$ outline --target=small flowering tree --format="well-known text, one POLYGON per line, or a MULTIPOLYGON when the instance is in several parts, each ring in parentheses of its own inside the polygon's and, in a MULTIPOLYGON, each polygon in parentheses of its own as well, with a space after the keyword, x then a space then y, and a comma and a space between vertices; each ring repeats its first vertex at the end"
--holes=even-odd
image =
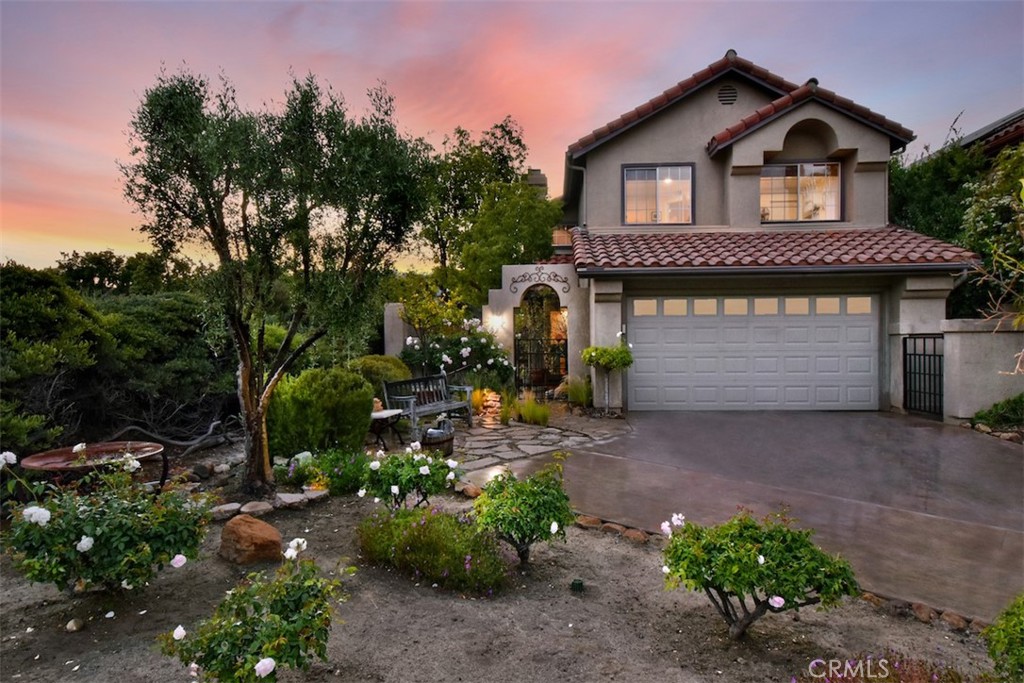
MULTIPOLYGON (((305 539, 297 538, 290 542, 281 566, 270 581, 261 573, 251 574, 227 595, 210 618, 202 622, 191 633, 180 624, 173 632, 159 637, 163 653, 177 658, 189 667, 193 675, 204 674, 215 680, 248 683, 263 680, 276 682, 278 665, 308 670, 311 654, 326 660, 326 647, 332 621, 333 601, 337 596, 341 582, 320 576, 315 562, 297 557, 308 547, 305 539)), ((355 569, 349 568, 345 572, 351 574, 355 569)))
POLYGON ((165 565, 180 566, 188 558, 196 558, 209 518, 209 504, 204 497, 169 491, 155 497, 141 485, 131 480, 130 472, 138 466, 137 460, 127 459, 123 470, 90 475, 79 487, 60 490, 45 501, 14 508, 10 530, 5 536, 5 543, 13 557, 15 568, 32 581, 53 583, 60 589, 83 589, 96 585, 106 589, 131 589, 144 586, 165 565))
POLYGON ((562 464, 556 461, 527 479, 519 481, 511 471, 499 475, 484 486, 482 494, 474 500, 478 528, 491 532, 514 547, 519 557, 521 568, 528 568, 531 545, 539 541, 549 541, 557 536, 565 542, 565 528, 575 521, 575 516, 563 487, 562 464))
POLYGON ((452 486, 462 472, 455 460, 444 460, 440 453, 429 454, 422 452, 420 442, 413 442, 404 453, 388 455, 381 450, 367 463, 363 487, 358 492, 359 498, 369 493, 381 500, 392 510, 404 508, 409 495, 415 493, 418 498, 413 508, 427 503, 431 495, 437 494, 452 486))
POLYGON ((691 590, 703 590, 729 627, 729 637, 740 639, 752 623, 769 612, 781 612, 819 603, 823 607, 835 606, 844 595, 857 595, 858 587, 851 568, 845 560, 828 555, 810 541, 811 531, 791 528, 789 519, 780 514, 769 515, 760 523, 747 511, 743 511, 724 524, 707 527, 685 521, 681 514, 673 515, 672 521, 662 523, 662 531, 671 537, 664 551, 666 589, 674 589, 683 586, 691 590))
POLYGON ((410 368, 419 368, 428 375, 443 371, 447 373, 464 369, 485 379, 484 384, 494 383, 500 386, 509 383, 514 371, 508 360, 507 352, 496 339, 493 333, 486 329, 478 318, 464 318, 460 310, 455 306, 431 297, 415 296, 404 302, 403 318, 415 331, 415 335, 407 337, 400 357, 410 368))

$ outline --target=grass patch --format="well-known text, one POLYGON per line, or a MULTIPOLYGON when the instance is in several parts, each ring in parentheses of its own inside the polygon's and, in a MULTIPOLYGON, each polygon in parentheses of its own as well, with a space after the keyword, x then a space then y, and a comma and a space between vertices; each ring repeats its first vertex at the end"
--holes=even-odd
POLYGON ((1024 425, 1024 393, 1022 393, 997 403, 987 409, 977 412, 972 419, 973 423, 982 423, 992 427, 1012 427, 1024 425))

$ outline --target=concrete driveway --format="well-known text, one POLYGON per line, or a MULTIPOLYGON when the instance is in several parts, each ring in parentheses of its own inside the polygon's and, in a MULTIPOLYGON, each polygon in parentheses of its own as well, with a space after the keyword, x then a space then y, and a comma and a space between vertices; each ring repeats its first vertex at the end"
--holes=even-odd
POLYGON ((990 621, 1024 588, 1024 447, 958 427, 891 413, 762 412, 631 412, 628 417, 632 433, 574 450, 566 465, 566 485, 575 506, 588 514, 653 531, 675 511, 701 523, 721 523, 743 505, 761 515, 786 504, 800 525, 815 529, 818 544, 849 559, 863 589, 990 621))

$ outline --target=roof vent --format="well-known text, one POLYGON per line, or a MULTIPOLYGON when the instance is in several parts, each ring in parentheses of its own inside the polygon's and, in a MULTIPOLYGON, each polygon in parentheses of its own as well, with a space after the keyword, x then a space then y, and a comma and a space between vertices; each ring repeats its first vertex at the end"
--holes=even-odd
POLYGON ((721 105, 734 105, 738 98, 738 92, 736 87, 731 84, 725 84, 719 88, 717 95, 721 105))

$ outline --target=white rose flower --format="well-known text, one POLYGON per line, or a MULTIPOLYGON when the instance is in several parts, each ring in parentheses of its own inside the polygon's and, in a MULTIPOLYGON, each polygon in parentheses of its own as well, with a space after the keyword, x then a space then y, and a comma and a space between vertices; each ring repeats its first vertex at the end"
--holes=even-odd
POLYGON ((455 479, 455 472, 450 470, 446 476, 446 481, 451 481, 455 479))
POLYGON ((380 469, 381 465, 380 461, 376 460, 374 460, 370 462, 369 467, 371 470, 376 471, 380 469))
POLYGON ((9 451, 4 451, 0 456, 0 465, 13 465, 17 463, 17 456, 13 452, 9 451))
POLYGON ((182 625, 178 625, 176 629, 173 632, 173 636, 174 640, 182 640, 186 636, 186 632, 182 625))
POLYGON ((48 509, 37 506, 28 506, 22 512, 23 518, 30 523, 35 523, 42 527, 45 527, 51 518, 51 514, 48 509))
POLYGON ((267 657, 260 660, 256 663, 254 667, 256 675, 261 678, 265 677, 275 670, 276 664, 275 659, 267 657))
POLYGON ((299 552, 302 552, 306 550, 308 546, 306 539, 298 537, 296 537, 289 543, 289 547, 295 549, 299 552))
POLYGON ((550 533, 553 534, 557 533, 559 529, 559 526, 556 520, 551 523, 550 529, 550 533))
POLYGON ((86 443, 82 442, 77 444, 72 448, 72 452, 76 454, 83 452, 87 449, 86 443))
POLYGON ((357 493, 357 497, 363 498, 366 494, 366 490, 365 488, 361 488, 357 493))
POLYGON ((450 459, 446 461, 447 466, 451 469, 454 469, 458 467, 458 462, 452 459, 450 459))
POLYGON ((425 476, 430 474, 430 470, 428 465, 424 465, 418 469, 420 474, 425 476))
POLYGON ((400 492, 400 489, 398 485, 392 485, 390 488, 392 494, 397 496, 400 492))
POLYGON ((292 560, 296 558, 299 552, 294 548, 289 547, 288 549, 284 551, 284 557, 289 560, 292 560))
POLYGON ((76 545, 76 549, 80 552, 84 553, 88 551, 92 548, 94 544, 94 540, 91 536, 83 535, 79 542, 76 545))

